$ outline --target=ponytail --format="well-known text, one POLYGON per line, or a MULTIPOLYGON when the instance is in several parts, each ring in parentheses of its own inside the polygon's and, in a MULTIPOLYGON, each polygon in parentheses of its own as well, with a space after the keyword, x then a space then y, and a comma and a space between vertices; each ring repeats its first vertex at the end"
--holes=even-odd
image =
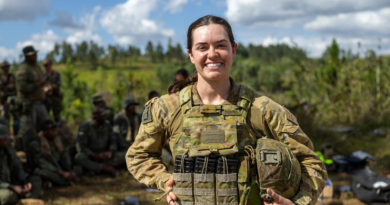
POLYGON ((177 92, 181 90, 187 86, 191 84, 193 84, 197 82, 198 80, 198 74, 196 70, 189 78, 179 81, 174 82, 169 85, 168 88, 168 94, 172 94, 177 92))

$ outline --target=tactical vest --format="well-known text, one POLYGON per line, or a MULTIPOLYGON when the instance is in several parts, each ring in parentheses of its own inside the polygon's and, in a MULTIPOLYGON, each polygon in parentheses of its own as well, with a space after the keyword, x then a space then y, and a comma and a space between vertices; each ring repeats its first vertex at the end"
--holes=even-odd
POLYGON ((198 105, 193 102, 192 90, 193 86, 188 86, 181 90, 179 96, 183 118, 182 125, 182 132, 180 136, 174 144, 173 152, 175 156, 175 170, 173 174, 175 184, 173 191, 178 198, 175 204, 184 205, 223 205, 260 204, 261 202, 255 182, 252 169, 250 155, 245 151, 245 147, 249 145, 255 148, 257 139, 250 131, 246 121, 247 116, 254 98, 254 92, 246 86, 240 85, 238 100, 236 105, 229 104, 217 105, 198 105))

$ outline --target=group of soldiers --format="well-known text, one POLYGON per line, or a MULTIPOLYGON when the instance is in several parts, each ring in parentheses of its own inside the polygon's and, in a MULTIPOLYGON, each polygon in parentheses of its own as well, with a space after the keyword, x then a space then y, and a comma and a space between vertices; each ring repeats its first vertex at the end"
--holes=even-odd
MULTIPOLYGON (((93 108, 91 118, 78 127, 77 140, 71 140, 61 135, 66 129, 66 125, 61 119, 62 102, 61 83, 61 77, 60 73, 52 69, 52 61, 48 59, 43 62, 45 72, 41 70, 37 58, 37 52, 32 45, 23 48, 24 61, 18 68, 14 76, 10 71, 11 64, 5 61, 0 64, 2 71, 0 77, 1 116, 0 125, 0 204, 15 204, 20 198, 39 198, 43 186, 66 186, 78 181, 81 174, 105 174, 116 177, 120 168, 125 168, 125 153, 134 140, 140 124, 140 116, 137 112, 137 107, 139 103, 130 97, 126 98, 122 106, 122 110, 116 115, 106 103, 102 95, 96 93, 92 98, 93 108)), ((151 92, 148 98, 159 97, 158 92, 151 92)))

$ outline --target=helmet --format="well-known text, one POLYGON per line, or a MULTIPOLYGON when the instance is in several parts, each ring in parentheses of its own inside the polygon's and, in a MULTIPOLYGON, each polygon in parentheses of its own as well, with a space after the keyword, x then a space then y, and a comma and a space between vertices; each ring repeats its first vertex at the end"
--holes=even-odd
POLYGON ((280 195, 286 198, 292 198, 297 192, 299 188, 301 179, 301 170, 300 163, 287 145, 279 141, 267 138, 262 138, 257 140, 256 155, 256 163, 258 175, 258 184, 260 188, 260 198, 267 201, 271 202, 272 198, 267 194, 266 190, 270 188, 276 192, 280 195))

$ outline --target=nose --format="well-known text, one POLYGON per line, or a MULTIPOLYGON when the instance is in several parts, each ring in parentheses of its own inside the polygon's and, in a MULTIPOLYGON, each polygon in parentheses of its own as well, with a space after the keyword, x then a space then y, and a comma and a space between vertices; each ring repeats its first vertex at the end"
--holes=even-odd
POLYGON ((210 47, 210 52, 209 50, 208 56, 209 58, 213 58, 218 57, 219 53, 218 53, 217 49, 213 48, 215 47, 210 47))

